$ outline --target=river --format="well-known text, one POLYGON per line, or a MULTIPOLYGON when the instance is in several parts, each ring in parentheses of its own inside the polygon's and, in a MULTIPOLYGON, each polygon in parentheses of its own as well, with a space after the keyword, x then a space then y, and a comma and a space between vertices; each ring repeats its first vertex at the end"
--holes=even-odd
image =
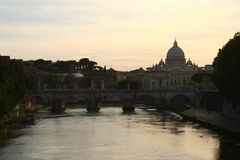
POLYGON ((86 113, 86 110, 82 108, 73 108, 65 110, 68 116, 56 118, 45 118, 37 124, 17 131, 20 135, 14 138, 9 139, 0 149, 0 160, 207 160, 234 159, 239 157, 239 145, 223 138, 219 135, 194 123, 182 121, 180 116, 165 112, 159 112, 151 110, 136 109, 136 113, 132 115, 123 115, 120 107, 107 107, 101 109, 101 113, 93 114, 86 113))

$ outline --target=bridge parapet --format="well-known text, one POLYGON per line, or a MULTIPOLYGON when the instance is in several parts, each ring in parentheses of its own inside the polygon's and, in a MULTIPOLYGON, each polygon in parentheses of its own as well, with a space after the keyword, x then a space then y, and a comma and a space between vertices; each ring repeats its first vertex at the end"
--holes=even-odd
POLYGON ((37 91, 29 91, 27 94, 62 94, 68 94, 68 93, 72 94, 93 93, 124 93, 128 92, 145 93, 160 93, 158 92, 167 93, 172 93, 170 92, 176 93, 180 92, 182 93, 191 92, 195 92, 194 90, 186 88, 179 88, 177 89, 159 89, 139 90, 135 90, 117 89, 45 89, 37 91))
POLYGON ((32 97, 41 97, 47 101, 49 102, 53 100, 54 99, 59 99, 65 102, 71 101, 76 102, 82 101, 86 101, 87 97, 88 97, 93 94, 97 95, 101 97, 103 101, 117 102, 121 102, 124 97, 126 97, 126 95, 130 93, 134 93, 138 98, 142 96, 151 96, 158 102, 159 102, 163 99, 165 99, 168 103, 174 96, 179 95, 184 95, 188 97, 193 103, 197 94, 197 93, 198 92, 192 89, 184 88, 179 88, 177 89, 166 89, 144 90, 133 90, 111 89, 47 89, 36 91, 32 91, 28 92, 25 96, 27 101, 31 100, 32 97))

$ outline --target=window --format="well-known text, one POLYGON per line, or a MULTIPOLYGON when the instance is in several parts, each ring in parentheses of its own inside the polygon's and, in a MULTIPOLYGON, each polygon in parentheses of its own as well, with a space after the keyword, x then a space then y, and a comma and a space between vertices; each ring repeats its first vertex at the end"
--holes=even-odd
POLYGON ((162 80, 160 78, 159 83, 159 88, 163 87, 162 86, 162 80))

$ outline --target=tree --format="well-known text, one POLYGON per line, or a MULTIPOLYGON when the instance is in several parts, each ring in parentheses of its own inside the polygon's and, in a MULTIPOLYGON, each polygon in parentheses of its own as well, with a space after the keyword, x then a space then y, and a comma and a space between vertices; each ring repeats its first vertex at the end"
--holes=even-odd
POLYGON ((84 70, 85 69, 86 69, 89 63, 89 59, 87 58, 83 58, 79 60, 79 63, 80 69, 84 70))
POLYGON ((220 94, 227 99, 232 101, 233 106, 235 106, 239 103, 240 97, 240 33, 238 32, 237 34, 224 45, 222 49, 219 49, 218 55, 217 56, 214 60, 213 64, 214 70, 213 76, 213 80, 215 84, 219 90, 220 94))
POLYGON ((8 113, 14 108, 17 103, 20 103, 22 98, 24 94, 27 89, 25 75, 22 64, 19 61, 15 60, 8 60, 8 63, 1 61, 0 62, 0 116, 2 116, 8 113))
POLYGON ((52 71, 53 70, 52 61, 50 60, 46 60, 48 61, 41 59, 36 60, 34 62, 34 66, 41 70, 48 71, 52 71))
POLYGON ((79 63, 79 68, 84 71, 92 71, 96 70, 97 64, 97 62, 91 61, 87 58, 82 58, 81 60, 80 58, 78 65, 79 63))
POLYGON ((97 63, 93 61, 89 61, 88 68, 88 70, 92 70, 90 71, 95 70, 95 65, 97 65, 97 63))
POLYGON ((70 61, 58 61, 54 63, 54 67, 55 67, 57 68, 59 72, 63 73, 72 72, 74 71, 76 66, 77 66, 77 62, 73 60, 68 60, 70 61))

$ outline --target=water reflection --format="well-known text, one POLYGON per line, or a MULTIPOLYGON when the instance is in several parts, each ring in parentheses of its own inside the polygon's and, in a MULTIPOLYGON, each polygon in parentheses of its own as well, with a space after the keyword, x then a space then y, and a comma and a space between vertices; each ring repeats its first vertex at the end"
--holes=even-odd
POLYGON ((99 114, 92 114, 86 113, 85 109, 67 109, 67 117, 51 118, 45 119, 38 124, 34 126, 29 127, 22 130, 23 135, 10 140, 9 143, 0 149, 0 159, 7 160, 17 159, 20 160, 50 160, 55 159, 59 160, 63 159, 76 160, 82 159, 87 160, 140 160, 157 160, 161 159, 166 160, 184 160, 188 159, 197 160, 212 160, 233 159, 239 156, 239 148, 235 144, 221 141, 218 135, 195 124, 180 121, 181 118, 170 113, 162 112, 157 112, 153 110, 143 110, 137 109, 135 115, 126 115, 121 113, 121 108, 103 108, 99 114))

